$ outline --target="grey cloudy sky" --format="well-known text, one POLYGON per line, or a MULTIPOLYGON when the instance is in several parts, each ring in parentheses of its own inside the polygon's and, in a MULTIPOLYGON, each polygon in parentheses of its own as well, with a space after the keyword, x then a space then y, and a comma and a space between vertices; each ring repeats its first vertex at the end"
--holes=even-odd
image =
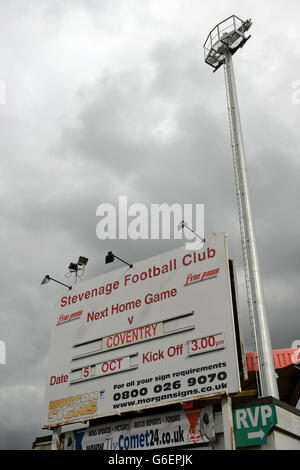
POLYGON ((299 215, 300 177, 299 150, 300 95, 293 87, 300 78, 299 0, 265 0, 232 0, 201 2, 194 0, 11 0, 0 4, 0 78, 5 87, 5 104, 0 105, 1 250, 2 268, 1 282, 0 339, 7 343, 7 365, 0 365, 0 449, 29 449, 36 436, 46 434, 41 432, 45 383, 51 328, 51 316, 57 293, 56 285, 40 286, 41 279, 46 273, 63 280, 69 263, 82 255, 89 258, 85 279, 103 273, 109 268, 104 265, 104 255, 111 248, 133 262, 177 246, 175 241, 100 241, 96 235, 96 208, 100 203, 111 202, 117 205, 119 195, 127 195, 129 203, 203 203, 205 207, 205 232, 227 232, 230 255, 237 263, 246 351, 253 349, 247 311, 223 72, 219 70, 216 74, 204 63, 202 47, 208 33, 216 23, 233 14, 253 20, 252 38, 234 59, 266 299, 273 349, 286 348, 300 337, 299 311, 300 297, 299 248, 300 228, 299 215))

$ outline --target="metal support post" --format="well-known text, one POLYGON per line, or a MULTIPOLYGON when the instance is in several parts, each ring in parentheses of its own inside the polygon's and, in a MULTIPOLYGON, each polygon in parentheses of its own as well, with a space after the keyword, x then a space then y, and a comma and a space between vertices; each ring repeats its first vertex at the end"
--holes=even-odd
POLYGON ((60 448, 60 444, 61 430, 61 426, 59 426, 55 428, 54 427, 53 432, 51 446, 51 450, 59 450, 60 448))
POLYGON ((221 401, 222 411, 223 430, 224 440, 224 450, 235 450, 234 430, 233 423, 232 406, 231 399, 228 395, 223 397, 221 401))
POLYGON ((238 201, 242 243, 248 298, 250 310, 250 317, 253 315, 255 340, 258 354, 261 394, 263 396, 272 396, 278 399, 278 389, 276 379, 271 342, 266 313, 262 283, 256 243, 256 238, 250 198, 242 132, 234 73, 231 52, 228 50, 224 52, 225 62, 225 77, 232 144, 236 187, 238 201))
POLYGON ((244 35, 252 26, 251 18, 245 21, 233 15, 217 25, 209 34, 204 44, 204 50, 205 62, 212 67, 215 71, 224 66, 226 90, 232 146, 236 190, 238 205, 242 247, 250 320, 254 342, 258 357, 259 381, 259 395, 279 397, 269 329, 266 312, 256 239, 250 196, 242 131, 234 73, 232 60, 232 56, 252 37, 244 35))

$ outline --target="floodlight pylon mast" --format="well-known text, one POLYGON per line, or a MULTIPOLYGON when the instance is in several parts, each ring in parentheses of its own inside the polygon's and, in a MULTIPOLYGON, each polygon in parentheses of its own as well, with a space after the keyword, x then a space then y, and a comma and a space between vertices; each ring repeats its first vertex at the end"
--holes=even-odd
POLYGON ((251 20, 244 21, 233 15, 217 25, 209 35, 204 45, 205 62, 213 67, 215 72, 224 64, 225 81, 231 138, 235 180, 239 217, 244 267, 250 320, 258 357, 258 367, 260 383, 260 396, 269 396, 279 398, 271 341, 266 311, 260 266, 258 254, 254 221, 251 202, 242 130, 234 72, 232 57, 235 52, 244 45, 250 37, 246 37, 245 33, 252 25, 251 20))

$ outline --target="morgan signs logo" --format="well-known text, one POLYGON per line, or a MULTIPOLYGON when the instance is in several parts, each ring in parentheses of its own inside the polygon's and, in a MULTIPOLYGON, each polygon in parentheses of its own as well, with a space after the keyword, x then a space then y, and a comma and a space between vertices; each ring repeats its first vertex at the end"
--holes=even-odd
POLYGON ((202 282, 206 280, 212 279, 217 277, 220 271, 220 268, 218 268, 206 272, 195 274, 188 274, 187 276, 186 283, 183 285, 186 286, 197 283, 202 282))
POLYGON ((49 402, 48 419, 49 423, 54 423, 63 419, 70 421, 76 418, 81 416, 86 417, 95 414, 97 411, 97 403, 99 396, 98 391, 94 391, 96 392, 85 393, 58 399, 52 400, 49 402))
POLYGON ((69 323, 71 321, 80 319, 82 315, 83 311, 84 310, 80 310, 71 314, 63 314, 59 316, 58 322, 56 326, 58 326, 65 323, 69 323))

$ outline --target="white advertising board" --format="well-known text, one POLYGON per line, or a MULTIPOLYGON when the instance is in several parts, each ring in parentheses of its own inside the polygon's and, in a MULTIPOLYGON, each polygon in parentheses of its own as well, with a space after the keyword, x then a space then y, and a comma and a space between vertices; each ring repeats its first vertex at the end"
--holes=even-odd
POLYGON ((182 247, 136 263, 132 269, 125 266, 87 281, 78 283, 69 291, 63 293, 57 302, 54 315, 46 393, 44 428, 118 414, 225 392, 234 393, 240 391, 240 383, 228 263, 227 244, 225 234, 218 234, 207 239, 201 251, 187 251, 182 247))

